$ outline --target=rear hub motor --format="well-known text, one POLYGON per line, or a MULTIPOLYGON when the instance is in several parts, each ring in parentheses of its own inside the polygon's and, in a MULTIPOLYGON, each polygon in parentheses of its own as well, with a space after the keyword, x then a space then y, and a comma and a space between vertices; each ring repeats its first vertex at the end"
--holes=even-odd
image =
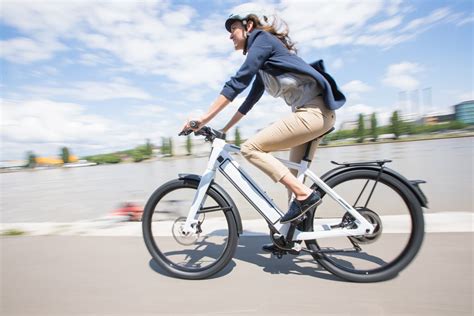
MULTIPOLYGON (((357 236, 352 236, 348 237, 351 241, 360 244, 369 244, 375 242, 381 235, 383 229, 382 222, 379 216, 373 211, 367 208, 358 207, 357 210, 366 220, 374 226, 374 230, 372 234, 369 234, 357 236)), ((355 219, 350 213, 346 213, 343 218, 342 222, 346 227, 351 228, 351 226, 355 228, 356 224, 355 219)))

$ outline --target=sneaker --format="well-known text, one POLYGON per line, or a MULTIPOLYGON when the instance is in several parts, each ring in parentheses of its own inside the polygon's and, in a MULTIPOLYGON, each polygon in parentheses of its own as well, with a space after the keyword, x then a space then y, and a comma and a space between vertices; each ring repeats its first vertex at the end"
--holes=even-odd
POLYGON ((291 222, 305 214, 309 210, 313 207, 320 204, 322 201, 318 192, 313 191, 305 200, 301 201, 294 199, 290 205, 288 212, 281 218, 280 223, 284 224, 290 222, 291 222))
POLYGON ((294 244, 296 245, 292 248, 285 248, 283 249, 274 244, 266 244, 262 246, 262 250, 269 253, 276 255, 281 259, 281 255, 290 254, 295 255, 299 255, 301 250, 301 248, 300 244, 294 244))

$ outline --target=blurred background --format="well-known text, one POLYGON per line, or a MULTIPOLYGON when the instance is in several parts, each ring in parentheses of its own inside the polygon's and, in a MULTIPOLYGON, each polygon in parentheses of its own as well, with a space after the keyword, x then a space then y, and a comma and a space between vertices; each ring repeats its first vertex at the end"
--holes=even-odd
MULTIPOLYGON (((473 1, 337 0, 260 0, 255 2, 211 0, 145 0, 141 1, 53 0, 2 0, 0 4, 0 230, 0 311, 2 315, 50 314, 72 315, 123 314, 134 315, 163 313, 266 314, 314 313, 316 303, 322 314, 346 313, 351 314, 472 315, 474 103, 473 1), (310 168, 320 176, 335 166, 331 162, 392 159, 388 166, 411 180, 420 179, 428 182, 420 185, 430 203, 425 211, 427 232, 421 252, 411 265, 394 280, 365 286, 338 281, 305 256, 274 260, 259 249, 269 236, 241 236, 235 257, 221 275, 201 282, 187 282, 166 277, 155 265, 145 247, 141 238, 140 218, 145 202, 156 188, 181 173, 203 174, 211 146, 197 136, 177 137, 186 120, 202 115, 246 58, 235 50, 223 23, 231 13, 241 9, 260 11, 270 16, 276 14, 287 23, 299 55, 309 63, 322 59, 348 100, 337 112, 336 130, 324 138, 310 168), (275 303, 276 283, 304 294, 323 288, 308 300, 297 298, 284 306, 275 303), (210 305, 209 298, 219 298, 210 305)), ((228 141, 237 145, 291 111, 285 103, 266 94, 226 137, 228 141)), ((274 199, 281 209, 287 208, 286 191, 238 155, 237 160, 274 199)), ((236 201, 244 223, 260 217, 223 176, 216 179, 236 201)), ((217 129, 222 128, 244 100, 248 90, 239 95, 210 125, 217 129)), ((287 150, 274 154, 286 159, 287 150)))
MULTIPOLYGON (((474 111, 473 80, 473 13, 471 1, 260 1, 252 4, 235 1, 104 1, 2 1, 1 28, 1 135, 1 222, 67 222, 100 218, 124 206, 126 202, 141 206, 156 187, 181 172, 202 173, 210 146, 196 136, 182 137, 176 136, 185 120, 203 113, 218 94, 226 80, 237 71, 245 56, 235 51, 223 24, 229 13, 241 9, 257 10, 270 16, 276 14, 288 23, 291 38, 297 43, 298 54, 308 62, 324 59, 328 72, 332 74, 347 97, 347 104, 337 111, 336 131, 326 137, 312 167, 320 174, 331 168, 329 161, 393 159, 392 167, 408 177, 428 180, 424 187, 430 200, 429 212, 472 211, 472 163, 474 111)), ((228 136, 228 140, 238 145, 257 131, 288 113, 289 108, 280 100, 264 95, 262 99, 228 136)), ((220 129, 242 103, 248 91, 244 92, 210 124, 220 129)), ((256 177, 268 191, 276 196, 281 188, 275 186, 258 171, 254 170, 256 177)), ((253 212, 242 207, 244 214, 253 217, 253 212)))

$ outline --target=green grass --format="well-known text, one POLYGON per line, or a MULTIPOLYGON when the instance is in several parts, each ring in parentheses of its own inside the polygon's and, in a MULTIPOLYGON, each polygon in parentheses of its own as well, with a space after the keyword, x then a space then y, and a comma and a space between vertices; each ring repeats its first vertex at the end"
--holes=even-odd
POLYGON ((23 231, 18 229, 10 229, 5 231, 4 231, 0 234, 3 236, 21 236, 26 234, 27 233, 23 231))

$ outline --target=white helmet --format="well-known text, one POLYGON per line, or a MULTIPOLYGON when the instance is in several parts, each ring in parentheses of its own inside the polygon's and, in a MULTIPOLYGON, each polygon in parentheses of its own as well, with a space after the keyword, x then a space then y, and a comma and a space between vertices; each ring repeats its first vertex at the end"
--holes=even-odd
POLYGON ((244 25, 245 27, 247 18, 251 15, 256 15, 259 19, 262 24, 266 24, 266 22, 268 19, 266 15, 262 12, 259 10, 254 10, 250 11, 243 11, 230 14, 225 23, 225 27, 229 33, 230 31, 231 33, 231 25, 236 21, 241 21, 244 25))

